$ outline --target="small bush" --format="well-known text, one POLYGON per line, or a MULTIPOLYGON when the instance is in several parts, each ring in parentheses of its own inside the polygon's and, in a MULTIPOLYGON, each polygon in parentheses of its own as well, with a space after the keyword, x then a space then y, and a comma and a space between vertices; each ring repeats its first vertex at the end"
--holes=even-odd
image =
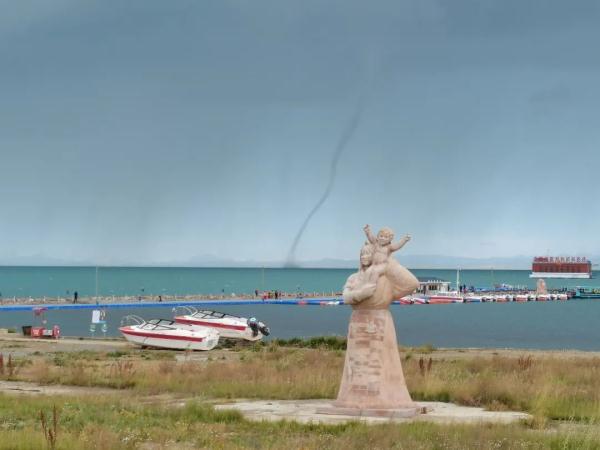
POLYGON ((319 337, 312 337, 308 339, 293 338, 288 340, 280 339, 276 339, 272 341, 273 345, 278 345, 282 347, 289 347, 321 349, 334 350, 346 350, 347 346, 346 339, 338 336, 323 336, 319 337))

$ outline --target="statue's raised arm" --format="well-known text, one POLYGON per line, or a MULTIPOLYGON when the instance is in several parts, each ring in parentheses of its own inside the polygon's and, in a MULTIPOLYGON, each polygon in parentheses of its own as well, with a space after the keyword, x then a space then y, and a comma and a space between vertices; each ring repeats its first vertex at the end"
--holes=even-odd
POLYGON ((406 235, 398 241, 390 244, 390 248, 391 252, 394 252, 402 248, 406 243, 410 241, 411 237, 410 235, 406 235))
POLYGON ((367 224, 363 229, 367 238, 368 241, 372 244, 376 244, 377 241, 375 235, 373 235, 369 224, 367 224))

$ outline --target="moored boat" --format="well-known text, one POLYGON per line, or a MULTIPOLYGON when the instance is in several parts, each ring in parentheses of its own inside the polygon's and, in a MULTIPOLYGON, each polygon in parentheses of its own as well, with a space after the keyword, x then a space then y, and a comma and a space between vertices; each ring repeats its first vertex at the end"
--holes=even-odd
POLYGON ((321 306, 337 306, 343 303, 337 300, 332 300, 334 301, 320 301, 319 304, 321 306))
POLYGON ((123 320, 133 324, 119 327, 119 330, 128 341, 138 345, 143 346, 183 350, 211 350, 218 344, 219 338, 219 333, 213 329, 176 323, 175 321, 163 319, 154 319, 146 321, 137 316, 128 316, 123 320))
POLYGON ((433 295, 429 296, 428 301, 429 304, 441 304, 460 303, 464 303, 463 297, 458 295, 454 295, 450 293, 446 294, 441 294, 433 295))
POLYGON ((211 328, 218 331, 221 337, 225 338, 240 339, 251 341, 257 341, 270 334, 270 330, 264 323, 259 321, 255 318, 246 318, 209 310, 202 310, 198 311, 191 307, 181 307, 188 314, 174 316, 175 323, 193 325, 211 328))
POLYGON ((574 298, 576 298, 596 299, 600 298, 600 288, 596 287, 577 287, 576 289, 575 287, 574 298))

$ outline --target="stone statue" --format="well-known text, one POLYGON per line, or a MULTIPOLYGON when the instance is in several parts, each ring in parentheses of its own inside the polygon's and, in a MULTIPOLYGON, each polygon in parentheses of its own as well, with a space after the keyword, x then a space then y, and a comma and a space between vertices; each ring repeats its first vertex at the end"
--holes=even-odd
POLYGON ((373 260, 372 264, 373 264, 378 272, 383 272, 391 254, 404 246, 410 239, 409 235, 404 236, 400 241, 393 243, 394 233, 390 228, 386 227, 382 228, 375 237, 372 233, 369 225, 367 224, 363 229, 369 242, 373 245, 374 249, 373 260))
POLYGON ((349 325, 345 363, 338 396, 332 407, 318 409, 320 413, 364 416, 409 417, 416 415, 420 409, 410 398, 404 379, 393 320, 388 308, 394 299, 413 293, 419 286, 418 280, 392 257, 392 253, 402 247, 411 238, 407 236, 397 243, 392 243, 393 233, 390 229, 384 228, 374 237, 366 225, 365 230, 369 241, 361 248, 359 271, 349 277, 345 284, 343 293, 344 303, 351 305, 353 310, 349 325))
POLYGON ((546 295, 547 293, 547 288, 544 279, 539 278, 541 279, 538 279, 536 289, 536 294, 541 295, 546 295))

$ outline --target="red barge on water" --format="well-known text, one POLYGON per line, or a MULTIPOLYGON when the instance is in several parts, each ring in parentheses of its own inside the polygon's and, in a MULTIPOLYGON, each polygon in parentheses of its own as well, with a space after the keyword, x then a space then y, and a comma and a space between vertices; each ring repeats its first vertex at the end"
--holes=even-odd
POLYGON ((568 278, 587 279, 592 278, 592 263, 585 257, 553 257, 547 256, 545 257, 535 257, 532 264, 532 272, 529 278, 568 278))

